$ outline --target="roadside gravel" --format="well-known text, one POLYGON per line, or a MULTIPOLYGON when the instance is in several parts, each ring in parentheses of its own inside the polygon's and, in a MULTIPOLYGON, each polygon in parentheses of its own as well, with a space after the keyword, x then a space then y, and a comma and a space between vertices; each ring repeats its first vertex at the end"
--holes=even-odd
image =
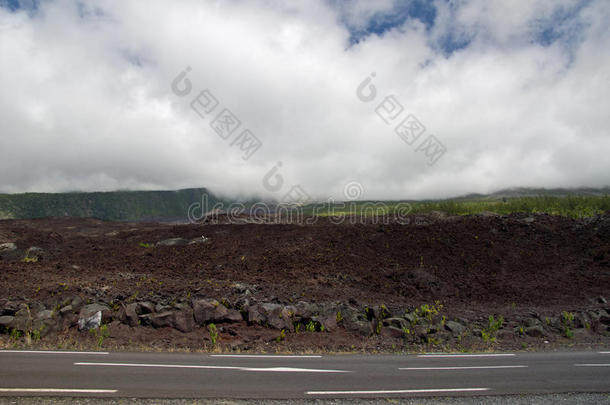
POLYGON ((586 404, 610 404, 610 393, 565 393, 563 394, 528 395, 519 395, 439 398, 423 398, 401 399, 391 398, 370 400, 364 399, 342 400, 209 400, 180 399, 176 400, 146 399, 126 399, 110 398, 106 399, 88 398, 40 398, 36 397, 22 398, 0 398, 0 404, 49 405, 75 404, 80 405, 94 405, 110 403, 128 405, 152 404, 165 405, 206 405, 210 404, 229 405, 259 405, 270 404, 277 405, 281 404, 298 405, 375 405, 379 404, 438 405, 517 405, 586 404))

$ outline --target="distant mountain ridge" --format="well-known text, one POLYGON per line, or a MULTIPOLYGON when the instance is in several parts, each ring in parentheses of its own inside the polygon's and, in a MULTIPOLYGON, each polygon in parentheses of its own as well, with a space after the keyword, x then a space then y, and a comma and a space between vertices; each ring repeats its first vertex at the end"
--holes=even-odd
POLYGON ((195 203, 201 203, 205 195, 210 206, 223 201, 204 188, 194 188, 171 191, 130 191, 96 192, 44 193, 0 194, 0 219, 26 219, 69 216, 76 217, 92 217, 106 220, 129 221, 152 220, 156 221, 183 220, 187 219, 189 206, 195 203))
MULTIPOLYGON (((230 201, 219 198, 205 188, 192 188, 173 191, 123 191, 101 192, 40 193, 0 194, 0 219, 27 219, 68 216, 75 217, 91 217, 105 220, 128 221, 187 221, 189 207, 195 203, 201 203, 207 197, 208 210, 221 203, 225 208, 235 201, 230 201)), ((505 189, 489 194, 471 194, 439 201, 498 200, 525 197, 547 196, 552 197, 577 196, 610 196, 610 187, 603 188, 581 188, 573 189, 557 188, 553 189, 535 188, 519 188, 505 189)), ((253 202, 241 201, 247 206, 253 202)))
POLYGON ((492 199, 511 198, 526 197, 549 196, 554 197, 577 196, 599 196, 610 195, 610 187, 596 188, 589 187, 573 188, 554 188, 550 189, 540 188, 535 188, 517 187, 504 189, 488 194, 469 194, 459 198, 476 199, 492 199))

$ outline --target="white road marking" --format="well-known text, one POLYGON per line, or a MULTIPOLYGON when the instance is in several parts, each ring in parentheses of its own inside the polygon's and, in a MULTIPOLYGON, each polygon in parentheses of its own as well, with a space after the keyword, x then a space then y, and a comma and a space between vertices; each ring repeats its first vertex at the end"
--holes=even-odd
POLYGON ((505 365, 503 366, 475 366, 453 367, 419 367, 399 368, 399 370, 458 370, 479 369, 498 369, 521 368, 526 368, 529 366, 523 365, 505 365))
POLYGON ((312 358, 322 358, 322 355, 292 355, 294 356, 288 355, 210 355, 210 357, 231 358, 287 358, 291 359, 312 358))
POLYGON ((602 352, 598 352, 601 354, 610 354, 610 351, 600 351, 602 352))
POLYGON ((262 368, 249 368, 241 367, 240 370, 249 371, 275 372, 304 372, 327 373, 351 373, 351 371, 341 370, 314 369, 298 368, 284 367, 262 368))
POLYGON ((70 389, 48 388, 0 388, 0 392, 31 393, 92 393, 97 394, 112 393, 116 393, 118 390, 104 389, 70 389))
POLYGON ((0 350, 0 354, 2 353, 35 354, 66 354, 89 355, 108 355, 108 352, 88 352, 66 351, 39 351, 17 350, 0 350))
POLYGON ((178 368, 201 369, 220 369, 245 371, 264 372, 299 372, 322 373, 350 373, 351 371, 340 370, 318 369, 295 368, 287 367, 277 367, 261 368, 249 367, 227 366, 197 365, 162 364, 125 363, 96 363, 78 362, 73 365, 88 366, 105 366, 128 367, 139 367, 162 368, 178 368))
POLYGON ((610 367, 610 364, 575 364, 576 367, 610 367))
POLYGON ((495 353, 493 354, 427 354, 419 355, 416 357, 427 358, 442 358, 453 357, 459 358, 482 357, 499 357, 516 356, 512 353, 495 353))
POLYGON ((350 395, 373 394, 392 394, 415 393, 436 393, 459 392, 489 391, 489 388, 451 388, 447 389, 417 389, 395 390, 382 390, 360 391, 309 391, 305 394, 312 395, 350 395))

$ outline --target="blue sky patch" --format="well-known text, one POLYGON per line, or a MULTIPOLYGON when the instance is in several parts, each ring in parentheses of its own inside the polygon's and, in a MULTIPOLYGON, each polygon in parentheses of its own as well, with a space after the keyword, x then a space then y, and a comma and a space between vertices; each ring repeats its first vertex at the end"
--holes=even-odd
POLYGON ((463 35, 457 35, 452 32, 448 32, 440 37, 438 41, 434 46, 447 57, 451 56, 455 52, 465 48, 469 46, 473 38, 467 37, 463 35))
POLYGON ((13 12, 19 10, 36 11, 38 8, 39 0, 0 0, 0 7, 6 8, 13 12))
POLYGON ((576 45, 582 40, 581 35, 586 25, 579 20, 579 15, 582 9, 590 4, 591 0, 583 0, 574 6, 569 8, 557 8, 553 14, 549 18, 536 20, 533 26, 533 37, 532 41, 546 47, 551 45, 557 41, 561 41, 569 47, 576 45))
POLYGON ((396 1, 394 8, 390 12, 379 13, 375 14, 368 22, 365 28, 361 29, 352 27, 346 23, 347 28, 350 30, 350 44, 355 44, 372 34, 381 35, 403 24, 409 19, 416 19, 422 22, 428 30, 433 27, 436 17, 436 9, 431 1, 423 0, 403 0, 401 1, 396 1))

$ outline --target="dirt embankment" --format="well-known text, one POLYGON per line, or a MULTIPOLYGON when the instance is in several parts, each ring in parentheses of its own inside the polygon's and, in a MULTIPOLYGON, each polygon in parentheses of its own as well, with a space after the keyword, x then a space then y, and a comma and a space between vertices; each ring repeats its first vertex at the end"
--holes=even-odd
POLYGON ((409 224, 334 224, 320 218, 315 224, 224 224, 175 225, 106 222, 90 219, 53 219, 0 222, 0 333, 0 344, 89 343, 131 348, 148 346, 196 349, 221 345, 225 348, 263 350, 446 349, 505 348, 581 343, 607 346, 609 317, 606 299, 610 282, 610 214, 580 221, 543 215, 483 215, 463 217, 413 216, 409 224), (214 323, 220 335, 215 339, 209 325, 214 323), (79 329, 93 329, 93 333, 79 333, 79 329))

